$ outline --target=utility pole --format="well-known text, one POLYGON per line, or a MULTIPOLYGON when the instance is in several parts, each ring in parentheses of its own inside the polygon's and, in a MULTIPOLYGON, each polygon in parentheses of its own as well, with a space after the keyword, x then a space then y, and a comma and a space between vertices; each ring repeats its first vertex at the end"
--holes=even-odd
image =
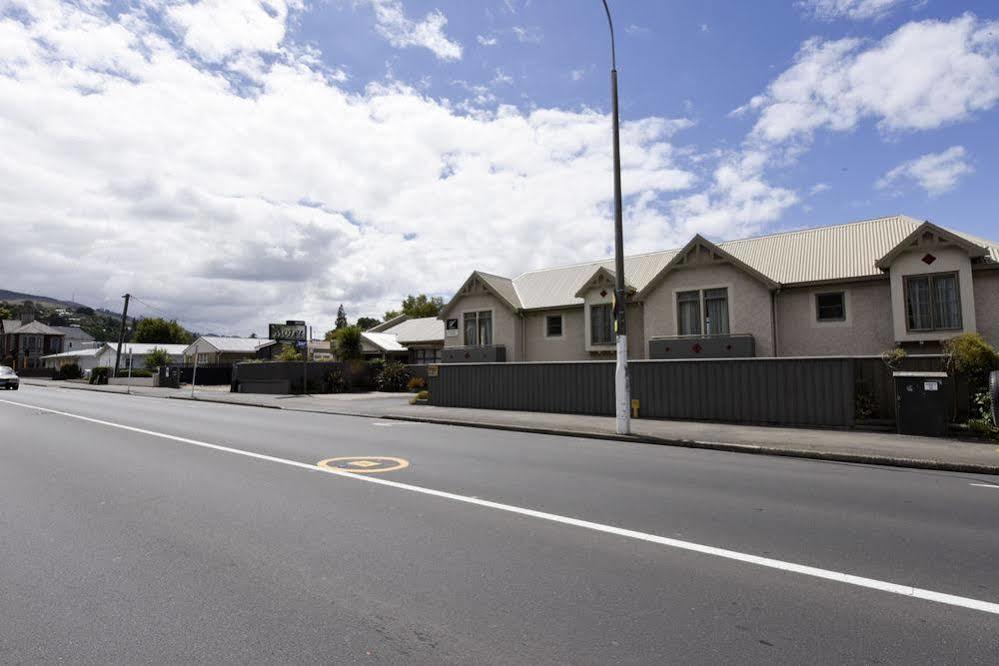
POLYGON ((615 403, 616 411, 616 430, 618 434, 630 434, 630 386, 627 363, 627 330, 626 313, 627 297, 623 248, 623 210, 621 184, 618 91, 614 32, 607 0, 603 1, 610 31, 612 66, 611 73, 612 105, 614 189, 615 211, 615 255, 614 328, 616 336, 615 403))
POLYGON ((122 350, 126 328, 127 315, 128 307, 131 296, 128 292, 123 296, 124 300, 124 308, 122 314, 120 332, 117 347, 115 361, 114 374, 111 376, 116 378, 120 367, 120 363, 122 350))

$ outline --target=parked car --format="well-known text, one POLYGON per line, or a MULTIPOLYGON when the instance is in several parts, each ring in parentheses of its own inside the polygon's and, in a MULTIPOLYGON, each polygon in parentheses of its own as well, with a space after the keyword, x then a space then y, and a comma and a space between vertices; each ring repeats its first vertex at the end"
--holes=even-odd
POLYGON ((18 390, 19 386, 19 378, 12 368, 7 366, 0 366, 0 385, 4 390, 9 389, 18 390))

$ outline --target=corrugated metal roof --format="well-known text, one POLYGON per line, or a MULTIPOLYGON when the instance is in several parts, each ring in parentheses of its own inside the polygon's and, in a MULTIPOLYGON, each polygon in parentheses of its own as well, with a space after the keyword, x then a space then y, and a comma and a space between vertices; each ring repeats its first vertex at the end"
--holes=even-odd
MULTIPOLYGON (((135 355, 145 355, 150 353, 155 349, 162 349, 169 355, 174 356, 178 356, 182 355, 187 347, 187 345, 179 344, 143 343, 124 342, 122 346, 122 356, 127 355, 131 353, 135 355)), ((117 343, 108 343, 107 347, 112 351, 117 351, 117 343)))
POLYGON ((104 347, 93 347, 95 348, 90 348, 65 352, 43 356, 40 358, 45 359, 73 358, 88 357, 97 357, 104 349, 104 347))
POLYGON ((374 332, 366 331, 361 334, 363 339, 367 341, 384 351, 392 352, 399 351, 407 351, 406 347, 400 344, 395 335, 385 332, 374 332))
POLYGON ((4 328, 5 334, 23 334, 46 335, 56 335, 63 336, 63 333, 39 321, 33 321, 23 325, 17 322, 17 327, 12 329, 8 329, 6 323, 4 328))
POLYGON ((443 321, 434 317, 408 319, 380 332, 394 335, 399 342, 405 345, 409 343, 435 341, 443 341, 445 328, 443 321))
POLYGON ((273 343, 275 341, 268 339, 233 337, 208 337, 206 336, 198 339, 204 341, 223 353, 235 353, 254 352, 259 348, 273 343))
POLYGON ((524 307, 519 296, 513 281, 509 278, 498 276, 477 271, 478 276, 503 298, 516 308, 524 307))
MULTIPOLYGON (((883 275, 874 263, 916 229, 923 221, 906 216, 893 216, 839 225, 779 233, 771 235, 717 243, 721 248, 774 281, 783 284, 829 280, 842 280, 883 275)), ((613 259, 527 272, 510 281, 524 309, 563 307, 583 303, 574 294, 600 265, 614 271, 613 259)), ((680 250, 672 249, 664 251, 624 258, 626 281, 641 292, 680 250)), ((989 249, 991 259, 999 262, 999 243, 990 241, 947 229, 948 231, 989 249)))

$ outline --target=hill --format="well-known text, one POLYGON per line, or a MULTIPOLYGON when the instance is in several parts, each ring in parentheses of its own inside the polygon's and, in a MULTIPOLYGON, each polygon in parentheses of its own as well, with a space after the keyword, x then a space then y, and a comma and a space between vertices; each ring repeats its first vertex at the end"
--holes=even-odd
MULTIPOLYGON (((30 303, 37 320, 52 326, 78 325, 98 341, 117 341, 120 326, 121 314, 102 309, 94 309, 76 302, 36 295, 0 289, 0 315, 4 318, 18 318, 26 303, 30 303)), ((128 317, 128 327, 133 328, 134 318, 128 317)))

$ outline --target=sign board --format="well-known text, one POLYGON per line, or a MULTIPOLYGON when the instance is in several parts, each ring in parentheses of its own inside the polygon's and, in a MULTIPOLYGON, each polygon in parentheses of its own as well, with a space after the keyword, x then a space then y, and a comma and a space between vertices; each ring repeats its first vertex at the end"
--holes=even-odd
POLYGON ((427 373, 428 377, 439 377, 439 366, 436 364, 430 364, 427 368, 427 373))
POLYGON ((458 336, 459 332, 459 320, 456 318, 452 319, 447 319, 445 323, 445 333, 446 337, 453 337, 458 336))
POLYGON ((269 324, 269 338, 281 343, 290 343, 305 342, 307 339, 307 330, 304 324, 295 323, 291 324, 269 324))
POLYGON ((939 382, 935 381, 925 381, 924 384, 924 391, 939 391, 939 382))

